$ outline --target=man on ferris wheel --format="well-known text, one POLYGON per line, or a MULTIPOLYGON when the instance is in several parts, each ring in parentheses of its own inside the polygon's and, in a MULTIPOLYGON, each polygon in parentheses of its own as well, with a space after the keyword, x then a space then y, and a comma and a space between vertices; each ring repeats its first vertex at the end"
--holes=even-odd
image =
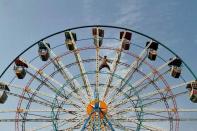
POLYGON ((110 66, 107 64, 110 62, 107 58, 107 56, 104 56, 103 58, 100 56, 99 56, 102 60, 102 62, 100 66, 99 67, 99 71, 104 68, 107 68, 110 72, 110 66))

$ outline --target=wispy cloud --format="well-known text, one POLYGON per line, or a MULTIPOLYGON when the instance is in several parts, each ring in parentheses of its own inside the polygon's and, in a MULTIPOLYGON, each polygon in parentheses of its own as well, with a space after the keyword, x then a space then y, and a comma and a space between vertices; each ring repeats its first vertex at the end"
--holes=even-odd
POLYGON ((116 13, 118 13, 118 17, 119 17, 115 22, 114 24, 116 25, 120 25, 125 27, 125 26, 129 27, 132 26, 141 21, 141 17, 142 15, 140 9, 141 11, 141 5, 139 5, 137 1, 128 1, 126 2, 122 2, 120 5, 119 11, 116 13))

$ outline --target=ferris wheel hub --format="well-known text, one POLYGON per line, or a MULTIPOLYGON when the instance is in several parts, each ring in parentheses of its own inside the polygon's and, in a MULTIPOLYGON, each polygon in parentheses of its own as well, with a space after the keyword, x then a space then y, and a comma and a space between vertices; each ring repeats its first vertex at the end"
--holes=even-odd
POLYGON ((106 114, 108 110, 107 105, 104 101, 98 100, 95 100, 91 101, 88 105, 86 109, 88 115, 91 115, 91 118, 100 117, 100 119, 103 119, 105 114, 106 114))

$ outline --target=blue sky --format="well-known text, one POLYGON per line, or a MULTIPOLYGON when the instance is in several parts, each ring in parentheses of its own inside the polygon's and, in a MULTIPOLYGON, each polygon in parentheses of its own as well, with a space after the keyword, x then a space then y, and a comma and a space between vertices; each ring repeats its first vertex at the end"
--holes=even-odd
POLYGON ((69 27, 81 26, 82 25, 101 24, 121 26, 133 29, 149 35, 163 43, 173 50, 182 57, 195 72, 197 72, 197 68, 195 68, 197 62, 191 59, 195 59, 197 43, 197 30, 195 29, 197 21, 196 7, 197 1, 193 0, 190 1, 178 0, 173 1, 169 0, 164 1, 152 0, 147 1, 145 0, 130 0, 118 1, 110 0, 106 1, 94 0, 80 0, 82 1, 74 0, 70 1, 66 0, 60 0, 56 1, 52 0, 34 0, 30 1, 22 0, 15 1, 11 0, 0 0, 0 46, 1 44, 0 53, 1 67, 0 71, 2 71, 11 60, 24 49, 37 40, 47 35, 69 27))
POLYGON ((197 29, 196 31, 197 23, 197 0, 192 0, 188 1, 184 0, 146 0, 118 0, 120 1, 112 0, 40 0, 16 0, 18 1, 10 0, 0 0, 0 72, 2 72, 7 65, 22 51, 27 47, 43 37, 58 31, 71 27, 99 24, 120 26, 132 29, 148 35, 158 40, 170 48, 179 55, 197 75, 197 67, 196 69, 197 62, 196 58, 197 54, 196 50, 197 48, 197 29))

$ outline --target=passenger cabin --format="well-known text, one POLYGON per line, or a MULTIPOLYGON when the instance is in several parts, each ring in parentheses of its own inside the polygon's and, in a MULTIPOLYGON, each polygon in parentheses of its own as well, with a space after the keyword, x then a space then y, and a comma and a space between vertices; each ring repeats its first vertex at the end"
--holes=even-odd
POLYGON ((47 42, 45 46, 45 43, 43 42, 39 42, 38 47, 39 45, 38 53, 42 61, 47 61, 49 57, 50 54, 49 53, 48 47, 49 49, 50 48, 50 44, 48 43, 47 42), (48 48, 46 47, 47 44, 48 48))
POLYGON ((150 40, 152 41, 148 41, 146 44, 147 49, 148 48, 148 57, 151 61, 155 61, 157 56, 158 43, 154 41, 150 40), (149 47, 147 47, 147 46, 148 46, 149 47))
POLYGON ((188 84, 187 83, 187 87, 186 87, 190 92, 190 99, 193 103, 197 103, 197 80, 195 81, 188 84))
POLYGON ((122 47, 124 50, 129 50, 130 47, 130 42, 132 37, 132 33, 131 32, 124 32, 124 31, 120 32, 120 38, 122 40, 122 47), (122 39, 123 39, 123 40, 122 39))
POLYGON ((194 81, 193 81, 188 84, 187 83, 186 90, 187 88, 190 92, 192 88, 196 88, 197 90, 197 80, 196 80, 194 81))
POLYGON ((197 103, 197 89, 195 89, 193 88, 190 93, 190 99, 193 103, 197 103))
POLYGON ((76 33, 72 32, 65 32, 65 39, 66 37, 65 44, 66 44, 68 49, 71 51, 75 49, 74 44, 72 40, 77 41, 76 33))
POLYGON ((104 32, 104 30, 99 28, 92 28, 92 34, 94 38, 94 43, 97 47, 97 39, 98 41, 99 47, 101 47, 103 42, 104 32))
POLYGON ((19 79, 23 79, 25 77, 26 73, 26 69, 24 68, 28 68, 28 65, 22 61, 18 58, 15 60, 15 66, 14 67, 15 73, 18 78, 19 79))
MULTIPOLYGON (((180 58, 176 58, 168 64, 171 68, 171 76, 175 78, 179 78, 181 74, 181 70, 182 60, 180 58)), ((172 59, 173 58, 169 59, 172 60, 172 59)))
POLYGON ((7 85, 6 85, 2 83, 0 83, 0 104, 4 104, 6 101, 8 97, 6 91, 10 91, 10 90, 7 85))

